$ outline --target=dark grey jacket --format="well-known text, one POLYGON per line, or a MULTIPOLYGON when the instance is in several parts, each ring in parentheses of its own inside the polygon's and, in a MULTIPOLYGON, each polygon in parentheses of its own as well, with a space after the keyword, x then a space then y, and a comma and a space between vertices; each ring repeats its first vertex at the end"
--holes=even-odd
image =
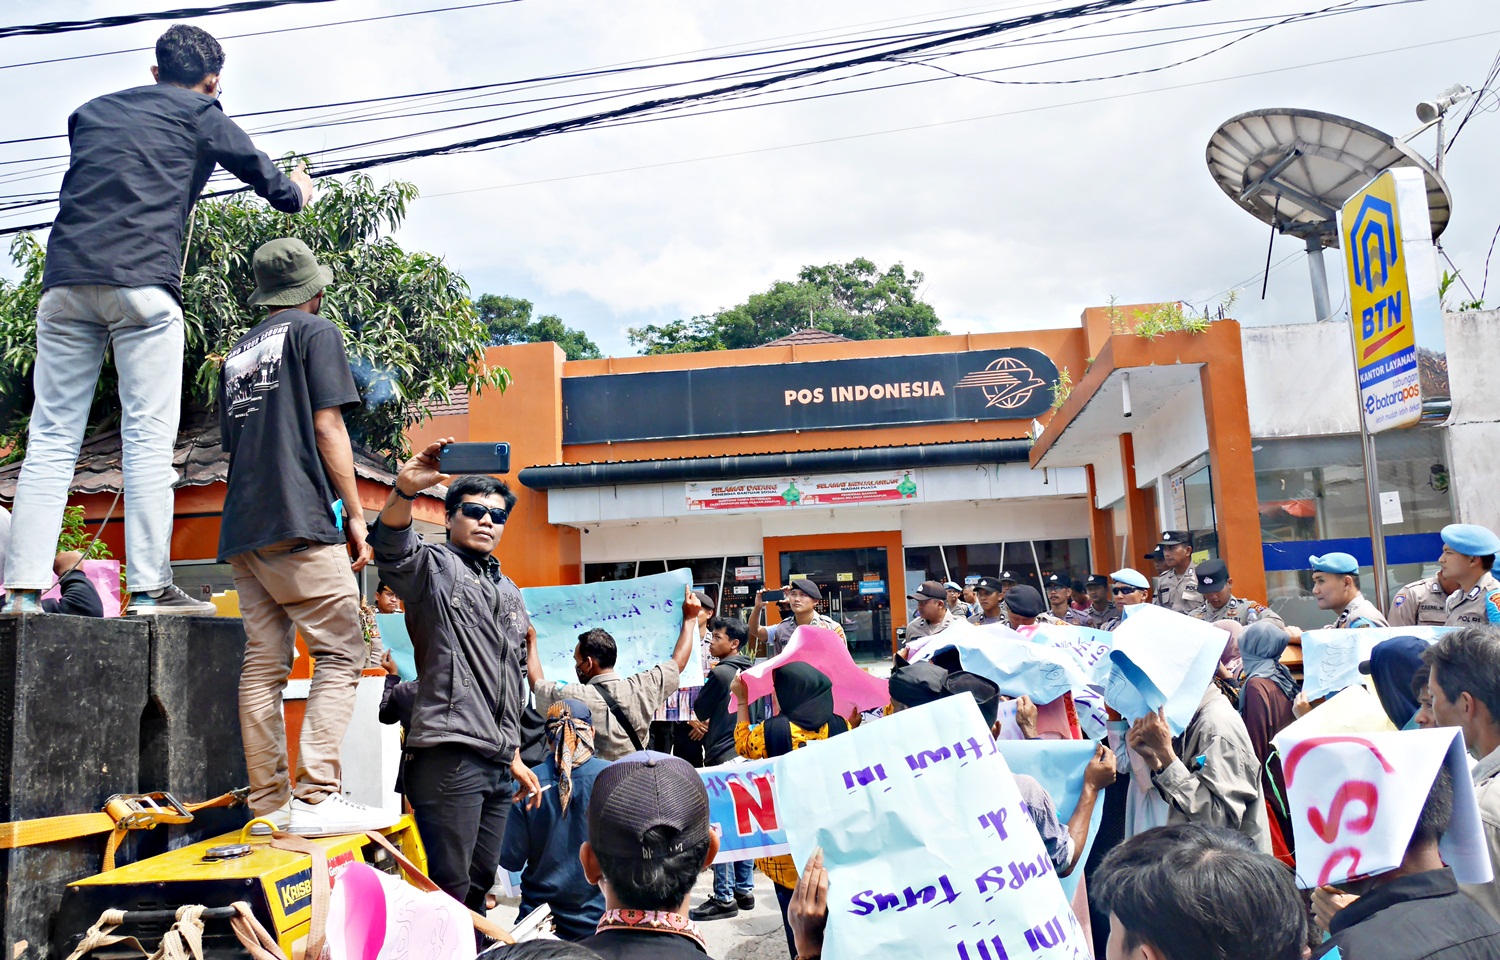
POLYGON ((749 657, 736 653, 722 659, 709 674, 694 705, 695 716, 709 725, 703 741, 706 764, 713 765, 727 762, 735 757, 734 732, 737 716, 727 711, 731 685, 738 673, 754 665, 749 657))
POLYGON ((417 690, 406 747, 421 748, 449 744, 466 745, 488 758, 510 762, 520 742, 520 720, 525 700, 526 634, 530 624, 519 589, 501 570, 492 556, 476 557, 448 543, 426 545, 411 527, 392 529, 376 521, 369 536, 379 571, 406 607, 405 620, 413 644, 418 673, 417 690))

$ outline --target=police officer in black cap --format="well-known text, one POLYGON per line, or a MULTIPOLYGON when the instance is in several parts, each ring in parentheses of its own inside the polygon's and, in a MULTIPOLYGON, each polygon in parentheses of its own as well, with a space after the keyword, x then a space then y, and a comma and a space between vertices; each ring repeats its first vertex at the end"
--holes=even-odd
POLYGON ((1285 624, 1281 617, 1269 608, 1253 601, 1232 596, 1232 583, 1226 563, 1219 559, 1209 559, 1198 565, 1195 570, 1199 590, 1204 602, 1190 614, 1196 618, 1210 623, 1222 620, 1233 620, 1245 626, 1261 620, 1273 622, 1285 629, 1285 624))
POLYGON ((1074 613, 1069 604, 1071 593, 1071 580, 1067 577, 1053 572, 1043 578, 1043 584, 1048 602, 1049 614, 1059 623, 1069 624, 1074 622, 1070 617, 1074 613))
POLYGON ((1090 601, 1090 606, 1082 612, 1083 620, 1081 625, 1096 629, 1102 629, 1106 623, 1120 618, 1120 609, 1113 601, 1110 591, 1111 587, 1109 576, 1101 573, 1091 573, 1084 581, 1086 591, 1090 601))
POLYGON ((1190 614, 1202 604, 1203 600, 1197 589, 1197 582, 1192 561, 1192 539, 1190 531, 1169 530, 1164 531, 1158 546, 1162 551, 1167 567, 1155 580, 1154 603, 1183 614, 1190 614))
POLYGON ((983 577, 975 586, 975 593, 978 600, 980 609, 978 613, 968 618, 969 623, 977 625, 1002 624, 1007 623, 1006 608, 1001 599, 1005 592, 1005 588, 997 578, 983 577))

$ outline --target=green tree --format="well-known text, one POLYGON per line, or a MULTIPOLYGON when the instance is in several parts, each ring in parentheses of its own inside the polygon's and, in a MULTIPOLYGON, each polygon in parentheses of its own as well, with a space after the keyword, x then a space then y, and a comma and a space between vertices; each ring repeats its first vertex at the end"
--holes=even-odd
POLYGON ((480 321, 485 325, 490 346, 520 343, 554 342, 562 349, 569 360, 600 359, 603 353, 584 331, 567 327, 559 317, 549 314, 533 319, 533 305, 529 300, 500 295, 486 294, 474 302, 480 321))
POLYGON ((896 263, 883 272, 869 259, 858 258, 847 263, 803 267, 796 281, 778 281, 764 292, 752 294, 746 302, 713 314, 628 330, 629 340, 645 354, 676 353, 761 346, 800 329, 817 328, 857 340, 939 335, 943 333, 934 308, 920 300, 918 289, 925 275, 896 263))
MULTIPOLYGON (((279 236, 300 237, 335 274, 320 312, 341 328, 364 403, 346 416, 353 439, 370 449, 399 459, 408 452, 404 429, 426 417, 431 403, 444 401, 459 384, 476 393, 489 386, 504 390, 510 381, 507 371, 486 369, 483 352, 489 342, 461 277, 436 256, 404 250, 387 235, 399 226, 417 192, 411 183, 393 182, 377 188, 367 176, 355 175, 345 181, 322 180, 319 198, 301 214, 285 216, 247 193, 198 203, 191 223, 182 288, 186 338, 183 399, 185 413, 214 407, 220 364, 235 340, 264 317, 264 311, 246 306, 255 284, 251 264, 256 247, 279 236)), ((24 271, 20 281, 0 284, 0 445, 13 444, 19 455, 32 398, 29 375, 35 360, 35 315, 45 251, 34 237, 20 234, 11 246, 11 258, 24 271)), ((90 433, 108 428, 117 421, 116 381, 111 360, 106 360, 90 421, 90 433)))

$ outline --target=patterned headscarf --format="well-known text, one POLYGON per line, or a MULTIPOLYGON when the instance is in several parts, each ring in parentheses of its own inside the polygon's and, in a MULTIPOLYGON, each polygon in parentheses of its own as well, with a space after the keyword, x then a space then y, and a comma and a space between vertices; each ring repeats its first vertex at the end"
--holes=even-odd
POLYGON ((561 810, 566 812, 570 803, 573 783, 572 769, 594 757, 594 730, 591 723, 591 713, 586 705, 575 699, 564 699, 554 703, 548 708, 546 720, 546 733, 557 770, 557 786, 561 810))

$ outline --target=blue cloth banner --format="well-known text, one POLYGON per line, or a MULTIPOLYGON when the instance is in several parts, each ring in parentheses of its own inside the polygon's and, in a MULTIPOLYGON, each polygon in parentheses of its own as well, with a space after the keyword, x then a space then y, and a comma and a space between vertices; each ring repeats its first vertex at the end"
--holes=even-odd
POLYGON ((1374 646, 1387 639, 1403 636, 1417 637, 1431 643, 1450 628, 1445 626, 1397 627, 1349 629, 1329 629, 1304 631, 1301 638, 1304 662, 1304 693, 1309 701, 1316 701, 1362 681, 1358 666, 1369 658, 1374 646))
POLYGON ((929 659, 939 651, 949 647, 955 648, 964 669, 988 678, 999 685, 1001 694, 1011 697, 1029 696, 1037 704, 1049 703, 1072 690, 1086 688, 1089 681, 1072 653, 1030 640, 1002 625, 973 626, 966 624, 956 624, 946 630, 922 651, 917 659, 929 659))
POLYGON ((1106 692, 1107 703, 1132 723, 1148 713, 1165 707, 1166 718, 1174 736, 1180 735, 1196 713, 1230 637, 1226 631, 1194 618, 1158 606, 1136 605, 1114 632, 1111 656, 1113 668, 1106 692))
POLYGON ((400 679, 404 681, 410 681, 418 679, 413 646, 407 630, 404 613, 385 614, 377 613, 375 617, 383 646, 390 651, 397 666, 400 679))
POLYGON ((699 770, 709 797, 711 826, 720 835, 720 849, 714 863, 721 863, 786 854, 789 850, 775 805, 773 759, 733 762, 699 770))
MULTIPOLYGON (((1084 781, 1084 772, 1094 753, 1097 744, 1090 741, 1041 740, 1022 740, 1018 741, 997 741, 998 748, 1014 774, 1029 776, 1037 780, 1053 799, 1058 818, 1065 827, 1076 809, 1084 781)), ((1059 878, 1064 892, 1071 900, 1081 877, 1102 817, 1103 799, 1101 794, 1095 802, 1084 850, 1077 856, 1075 869, 1067 876, 1059 878)))
MULTIPOLYGON (((682 601, 692 576, 686 568, 639 578, 574 585, 522 588, 523 599, 536 633, 545 679, 567 683, 577 681, 573 653, 580 634, 597 626, 612 635, 617 649, 616 673, 626 678, 669 659, 682 630, 682 601)), ((689 668, 682 673, 681 686, 701 686, 703 680, 698 657, 689 657, 689 668)))
POLYGON ((1004 757, 999 752, 972 698, 964 695, 909 709, 776 759, 776 795, 783 800, 781 817, 795 862, 804 866, 815 848, 822 848, 829 879, 825 956, 875 960, 908 960, 912 957, 1023 958, 1030 960, 1084 960, 1092 953, 1058 880, 1042 841, 1023 808, 1019 790, 1004 757))

